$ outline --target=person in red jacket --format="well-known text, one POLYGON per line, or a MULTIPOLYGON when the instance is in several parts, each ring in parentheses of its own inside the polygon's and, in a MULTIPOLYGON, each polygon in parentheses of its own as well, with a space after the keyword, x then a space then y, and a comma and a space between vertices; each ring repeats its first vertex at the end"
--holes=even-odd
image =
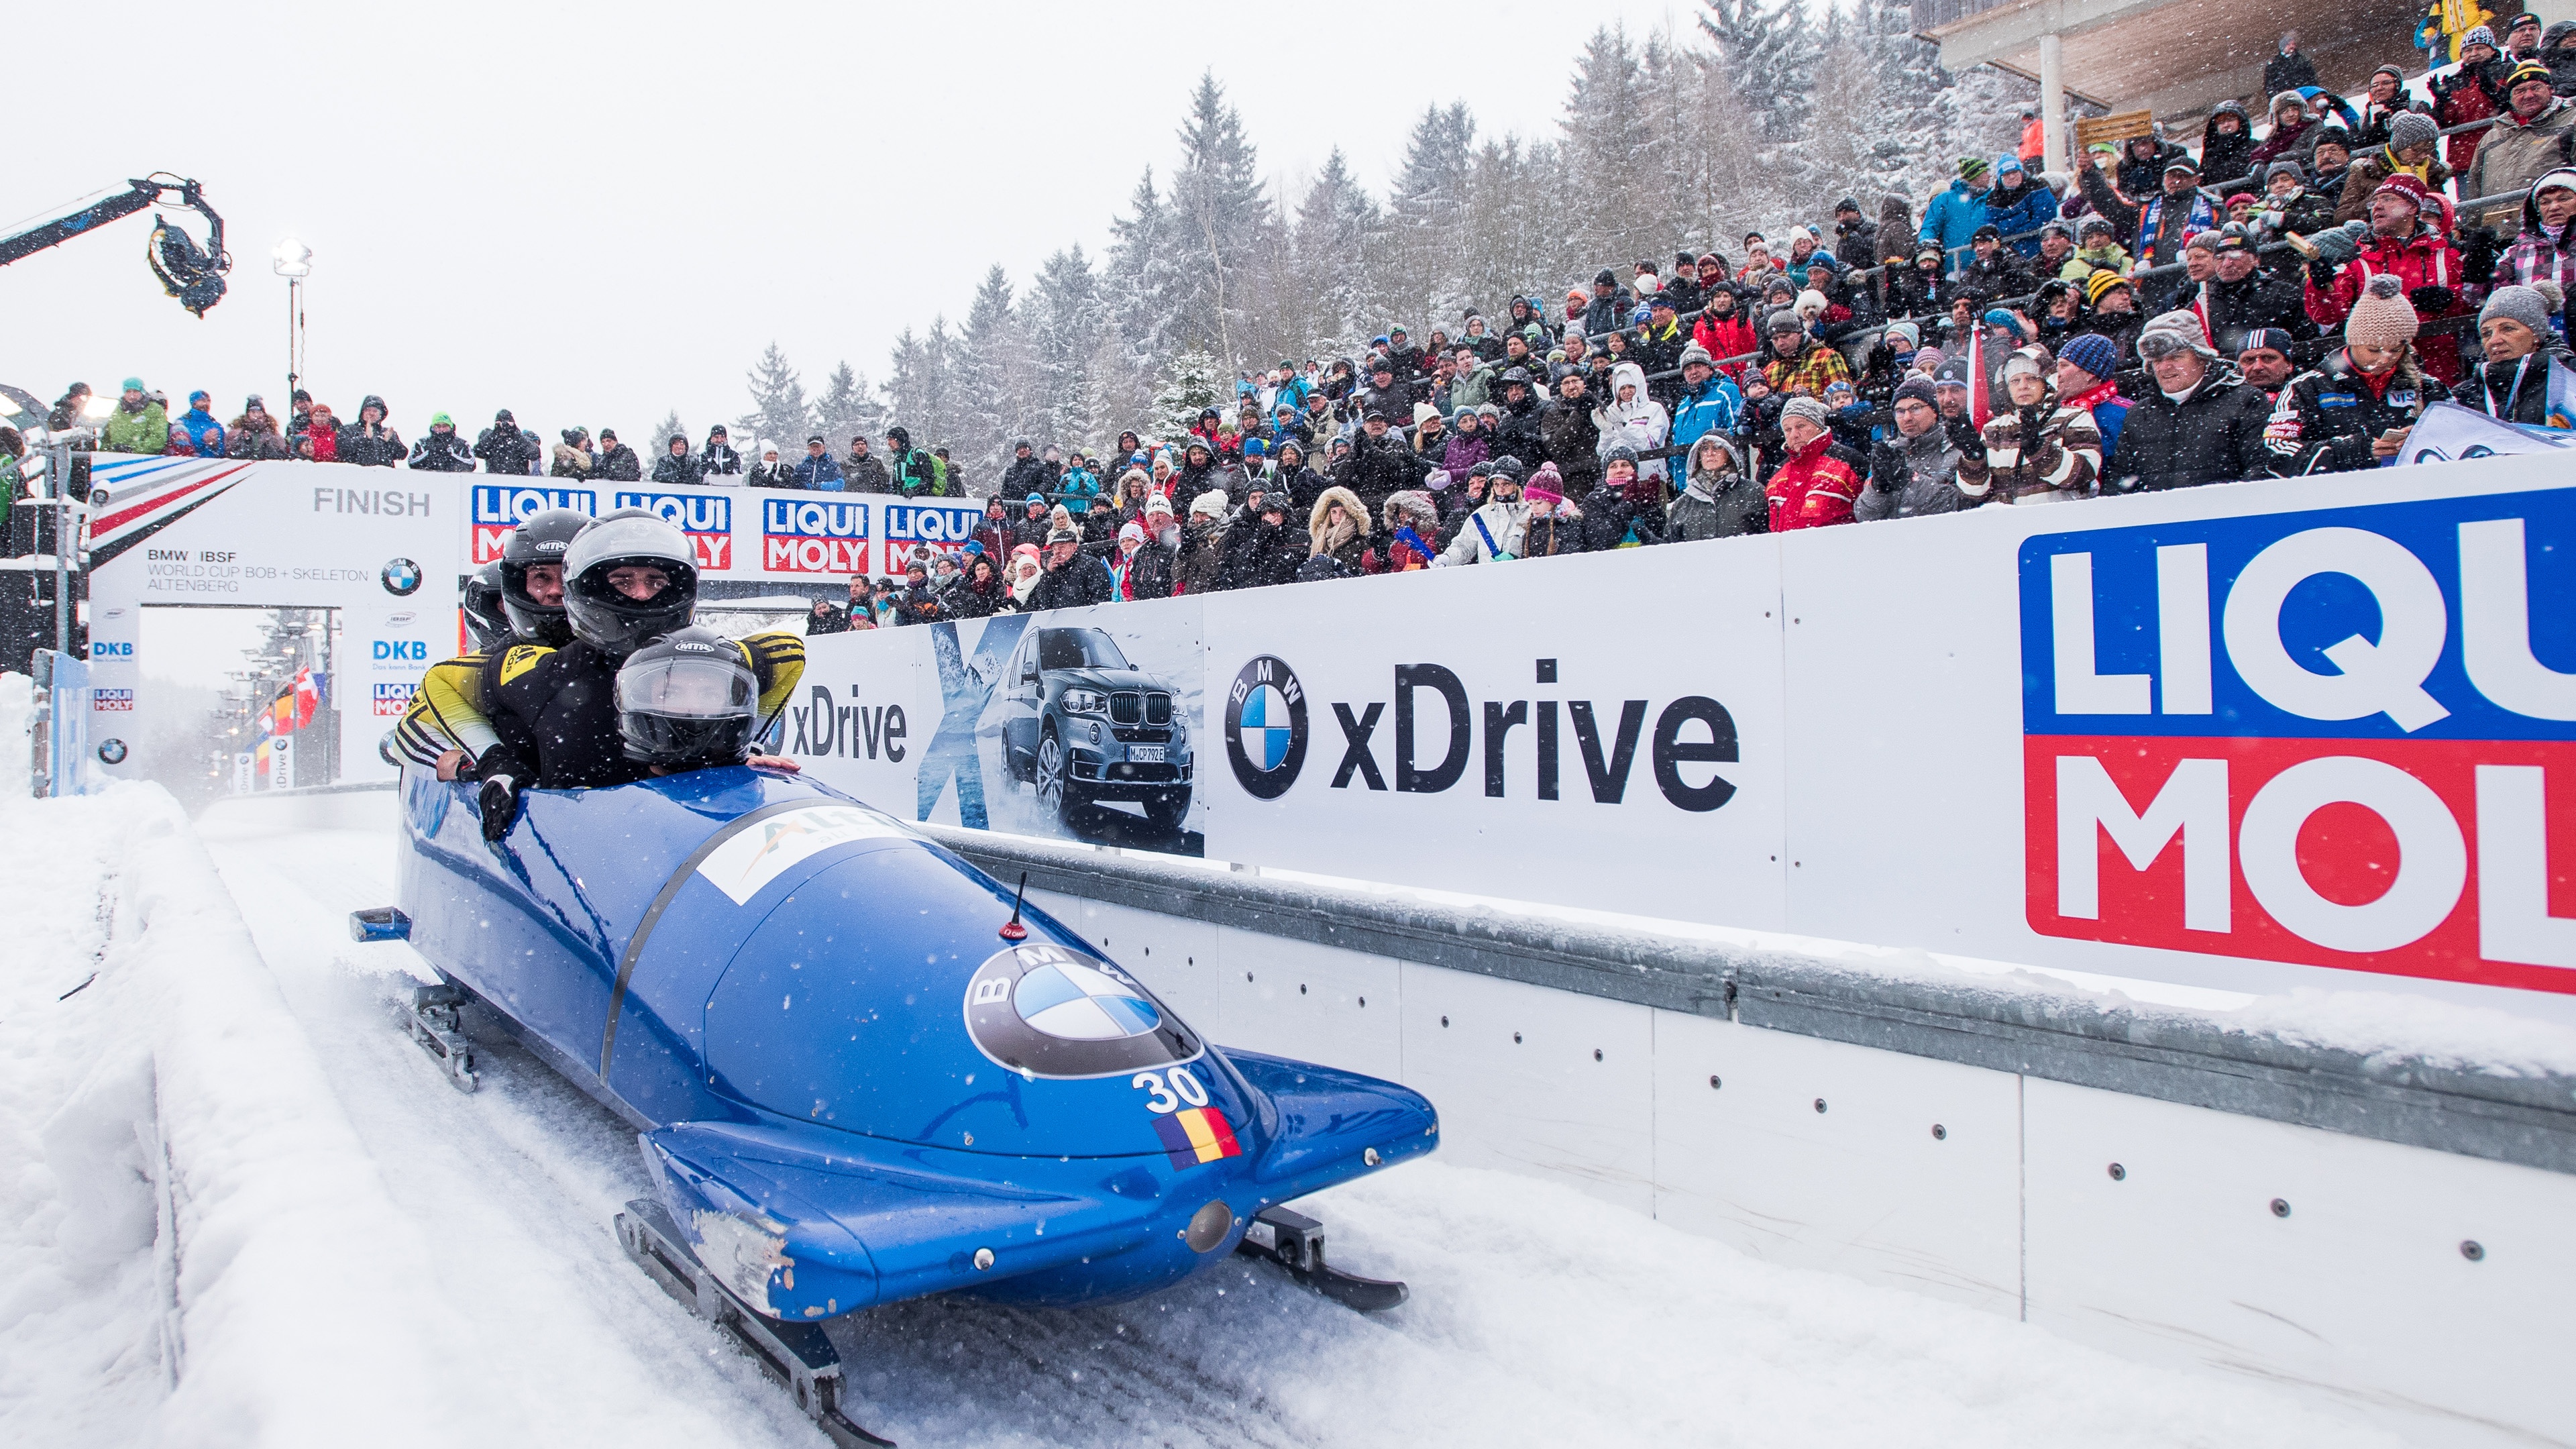
POLYGON ((1731 358, 1742 358, 1761 352, 1761 340, 1744 316, 1733 291, 1722 282, 1707 294, 1703 301, 1702 310, 1693 330, 1693 339, 1717 363, 1719 370, 1730 377, 1739 377, 1749 362, 1726 362, 1731 358))
MULTIPOLYGON (((2399 173, 2382 182, 2368 198, 2371 234, 2350 259, 2337 266, 2330 256, 2320 255, 2309 262, 2304 295, 2306 314, 2322 328, 2340 326, 2373 277, 2385 274, 2399 277, 2418 316, 2426 323, 2470 312, 2461 295, 2464 266, 2459 252, 2428 219, 2437 223, 2445 214, 2445 204, 2411 174, 2399 173)), ((2464 375, 2457 336, 2446 331, 2418 339, 2422 369, 2449 388, 2464 375)))
POLYGON ((1856 469, 1833 451, 1826 406, 1812 397, 1798 396, 1784 404, 1779 426, 1788 454, 1766 486, 1770 531, 1776 533, 1793 529, 1852 523, 1855 503, 1865 483, 1856 469))

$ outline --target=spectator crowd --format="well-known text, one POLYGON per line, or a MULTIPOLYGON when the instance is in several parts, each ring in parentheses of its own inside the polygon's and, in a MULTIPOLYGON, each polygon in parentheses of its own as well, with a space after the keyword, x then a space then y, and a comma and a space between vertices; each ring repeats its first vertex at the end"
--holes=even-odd
MULTIPOLYGON (((1392 325, 1356 357, 1284 359, 1159 437, 1126 430, 1106 449, 1021 439, 989 490, 897 425, 878 438, 733 441, 725 427, 628 446, 613 429, 563 428, 551 444, 503 410, 470 438, 443 412, 406 444, 375 395, 346 420, 300 390, 281 417, 253 395, 227 420, 200 390, 178 416, 139 378, 126 378, 96 446, 108 450, 631 482, 986 498, 983 525, 962 551, 911 555, 902 578, 853 579, 847 601, 815 604, 815 632, 1620 548, 2377 466, 2395 457, 2425 406, 2446 399, 2516 424, 2569 426, 2565 295, 2576 279, 2576 26, 2523 14, 2465 37, 2458 61, 2417 78, 2383 65, 2358 97, 2323 90, 2294 33, 2280 38, 2262 110, 2219 104, 2190 146, 2157 130, 2088 148, 2073 176, 2047 170, 2035 108, 2016 154, 1960 159, 1955 179, 1918 209, 1903 195, 1838 200, 1827 223, 1745 235, 1740 250, 1643 258, 1567 288, 1464 311, 1455 327, 1392 325)), ((49 422, 77 423, 90 400, 75 384, 49 422)), ((24 446, 0 427, 0 471, 24 446)))

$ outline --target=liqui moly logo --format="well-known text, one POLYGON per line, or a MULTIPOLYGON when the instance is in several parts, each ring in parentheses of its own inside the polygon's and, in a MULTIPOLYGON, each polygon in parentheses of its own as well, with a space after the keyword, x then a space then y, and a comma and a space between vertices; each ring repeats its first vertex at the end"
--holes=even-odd
POLYGON ((510 485, 478 484, 473 487, 471 501, 472 561, 476 566, 499 559, 511 530, 528 518, 549 509, 568 508, 589 515, 597 512, 593 490, 510 485))
POLYGON ((683 532, 691 539, 700 570, 724 571, 731 570, 733 541, 730 497, 693 494, 629 491, 620 491, 614 495, 616 508, 644 507, 683 532))
POLYGON ((869 505, 864 502, 807 501, 790 498, 763 499, 763 564, 765 571, 852 575, 868 573, 869 547, 869 505))
POLYGON ((2024 695, 2027 919, 2040 934, 2556 991, 2576 991, 2576 490, 2549 491, 2035 536, 2019 558, 2024 695))
POLYGON ((960 550, 983 520, 981 504, 955 505, 886 503, 885 507, 886 522, 884 531, 891 561, 898 553, 908 559, 916 545, 926 545, 935 553, 953 553, 960 550))
POLYGON ((416 689, 416 682, 375 682, 372 691, 372 714, 379 717, 403 715, 408 709, 416 689))

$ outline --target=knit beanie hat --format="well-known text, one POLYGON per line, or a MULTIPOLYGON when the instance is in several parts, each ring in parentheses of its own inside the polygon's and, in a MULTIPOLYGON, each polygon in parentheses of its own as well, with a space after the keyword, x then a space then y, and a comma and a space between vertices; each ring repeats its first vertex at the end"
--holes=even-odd
POLYGON ((1936 346, 1928 346, 1917 350, 1910 366, 1928 376, 1935 374, 1947 360, 1947 352, 1936 346))
POLYGON ((1714 366, 1714 359, 1706 349, 1697 343, 1693 343, 1685 347, 1680 357, 1679 365, 1686 368, 1694 363, 1714 366))
POLYGON ((1908 321, 1891 322, 1886 328, 1885 332, 1903 337, 1909 349, 1916 349, 1920 347, 1921 338, 1919 325, 1908 321))
POLYGON ((1937 409, 1938 403, 1938 394, 1936 386, 1930 378, 1918 374, 1909 377, 1896 388, 1892 399, 1899 402, 1910 398, 1937 409))
POLYGON ((1958 163, 1959 174, 1962 179, 1972 181, 1989 170, 1989 163, 1981 157, 1961 157, 1958 163))
MULTIPOLYGON (((2181 348, 2193 351, 2207 359, 2215 359, 2218 355, 2210 344, 2200 317, 2192 311, 2178 309, 2160 314, 2148 322, 2142 330, 2139 345, 2141 357, 2151 359, 2174 349, 2169 346, 2150 347, 2149 339, 2178 344, 2181 348)), ((2409 316, 2409 335, 2413 331, 2411 310, 2409 316)))
POLYGON ((2472 28, 2460 41, 2460 48, 2463 52, 2471 45, 2483 44, 2494 50, 2502 50, 2491 28, 2483 24, 2472 28))
POLYGON ((2419 319, 2398 276, 2384 273, 2372 277, 2362 297, 2356 301, 2344 325, 2347 342, 2357 342, 2391 348, 2413 339, 2419 328, 2419 319))
POLYGON ((2130 281, 2115 271, 2105 268, 2099 268, 2085 281, 2084 288, 2088 304, 2096 305, 2114 288, 2131 286, 2130 281))
POLYGON ((2495 317, 2505 317, 2517 321, 2536 334, 2548 336, 2550 308, 2541 293, 2529 286, 2509 285, 2495 290, 2479 313, 2480 327, 2495 317))
POLYGON ((2116 348, 2108 338, 2090 332, 2069 338, 2060 354, 2061 361, 2071 364, 2095 378, 2109 379, 2119 367, 2116 348))
POLYGON ((1550 462, 1541 464, 1531 476, 1524 487, 1524 496, 1532 501, 1543 500, 1560 503, 1564 500, 1563 481, 1554 464, 1550 462))
POLYGON ((2265 184, 2286 174, 2304 185, 2306 179, 2304 170, 2297 162, 2289 160, 2276 160, 2267 167, 2264 176, 2265 184))
POLYGON ((2391 120, 2389 128, 2389 146, 2392 152, 2401 152, 2415 146, 2428 144, 2436 139, 2439 127, 2432 117, 2420 112, 2408 111, 2400 113, 2391 120))
POLYGON ((1816 398, 1801 395, 1790 399, 1783 407, 1782 417, 1801 417, 1820 428, 1828 427, 1830 420, 1830 415, 1824 404, 1816 398))
POLYGON ((1192 502, 1189 510, 1191 517, 1203 517, 1211 519, 1222 519, 1227 513, 1229 502, 1228 494, 1223 489, 1210 489, 1198 495, 1192 502))

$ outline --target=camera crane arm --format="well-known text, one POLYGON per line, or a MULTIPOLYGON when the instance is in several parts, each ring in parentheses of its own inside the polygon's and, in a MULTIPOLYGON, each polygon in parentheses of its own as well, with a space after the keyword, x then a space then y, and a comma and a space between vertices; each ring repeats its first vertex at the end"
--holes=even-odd
POLYGON ((204 247, 157 215, 146 256, 169 296, 179 299, 185 308, 200 317, 222 298, 231 261, 223 246, 223 219, 205 200, 198 182, 156 173, 151 177, 129 180, 129 190, 105 197, 78 211, 0 238, 0 266, 5 266, 153 205, 193 208, 209 222, 210 236, 204 247))

